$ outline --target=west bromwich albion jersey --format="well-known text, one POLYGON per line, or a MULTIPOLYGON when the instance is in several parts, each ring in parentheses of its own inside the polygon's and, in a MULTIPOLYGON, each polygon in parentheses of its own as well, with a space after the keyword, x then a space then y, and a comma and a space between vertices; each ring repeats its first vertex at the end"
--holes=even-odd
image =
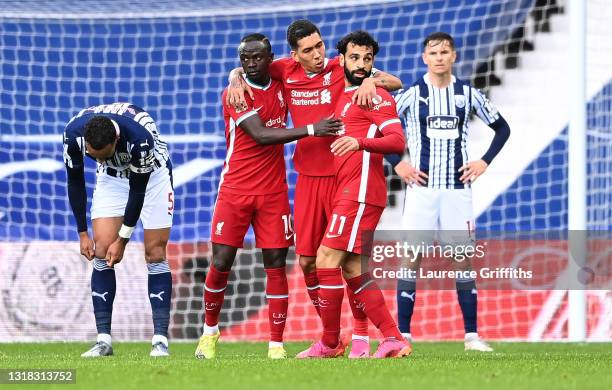
POLYGON ((458 180, 461 176, 460 168, 469 161, 467 153, 468 122, 472 111, 489 126, 500 117, 498 111, 482 93, 468 84, 452 76, 451 84, 446 88, 440 89, 432 85, 427 74, 417 81, 407 90, 395 96, 398 115, 404 119, 407 133, 407 146, 413 166, 428 174, 427 187, 441 189, 462 189, 467 185, 458 180))
POLYGON ((114 155, 105 161, 98 164, 98 174, 106 174, 124 179, 129 180, 130 190, 123 221, 124 225, 131 227, 135 226, 139 217, 144 201, 147 183, 151 172, 166 165, 171 173, 171 165, 166 143, 161 139, 155 124, 150 115, 142 109, 129 103, 114 103, 105 105, 94 106, 83 110, 72 119, 65 128, 63 139, 64 157, 68 181, 68 196, 77 226, 77 232, 87 231, 86 210, 86 196, 84 176, 84 158, 87 153, 84 139, 85 125, 93 116, 105 116, 115 121, 118 138, 114 155))
POLYGON ((119 126, 119 137, 113 157, 103 162, 98 164, 98 173, 103 172, 116 177, 128 178, 131 171, 139 173, 149 173, 160 167, 168 165, 169 154, 166 142, 161 137, 151 116, 141 108, 129 103, 114 103, 90 107, 82 110, 67 124, 64 133, 64 161, 68 169, 83 169, 84 158, 85 154, 94 159, 86 153, 84 137, 84 125, 94 116, 102 115, 114 120, 119 126))

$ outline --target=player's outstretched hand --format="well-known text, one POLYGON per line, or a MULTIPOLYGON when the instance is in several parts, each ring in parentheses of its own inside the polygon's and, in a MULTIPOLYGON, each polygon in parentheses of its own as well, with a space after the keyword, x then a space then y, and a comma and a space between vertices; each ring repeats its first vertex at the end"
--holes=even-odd
POLYGON ((482 160, 473 161, 466 164, 462 166, 458 171, 463 173, 460 179, 463 183, 473 182, 481 175, 486 171, 488 165, 485 161, 481 159, 482 160))
POLYGON ((86 231, 79 233, 80 247, 80 251, 81 255, 85 256, 89 261, 93 260, 94 256, 94 246, 93 242, 86 231))
POLYGON ((344 136, 334 141, 331 146, 331 152, 336 156, 342 156, 351 151, 355 151, 359 150, 359 144, 358 140, 352 137, 344 136))
POLYGON ((340 119, 331 118, 333 119, 324 119, 314 125, 314 135, 318 137, 329 136, 335 136, 339 134, 344 128, 343 123, 340 119))
POLYGON ((426 185, 428 176, 427 174, 413 167, 412 165, 405 161, 402 161, 396 165, 394 169, 398 176, 404 180, 410 188, 414 185, 426 185))
POLYGON ((247 105, 245 97, 245 93, 246 91, 253 100, 254 98, 253 92, 251 88, 244 80, 240 72, 235 70, 230 73, 230 83, 226 97, 226 104, 231 106, 238 110, 242 110, 246 109, 247 105))
POLYGON ((363 80, 361 85, 354 94, 352 98, 352 103, 364 108, 372 108, 373 105, 380 104, 376 102, 377 98, 375 80, 371 78, 367 78, 363 80))
POLYGON ((106 254, 105 259, 108 266, 112 268, 113 266, 121 261, 123 257, 126 245, 126 243, 120 238, 116 239, 109 247, 106 254))

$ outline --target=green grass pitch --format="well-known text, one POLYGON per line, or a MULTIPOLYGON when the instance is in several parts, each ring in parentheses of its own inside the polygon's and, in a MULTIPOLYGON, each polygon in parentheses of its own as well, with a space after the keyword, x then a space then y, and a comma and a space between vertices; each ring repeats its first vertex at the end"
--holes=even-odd
MULTIPOLYGON (((495 353, 464 352, 462 343, 454 342, 428 343, 415 343, 413 355, 405 359, 365 360, 332 359, 303 361, 291 358, 283 361, 271 361, 265 358, 267 343, 219 343, 217 359, 213 361, 197 360, 193 357, 196 343, 172 343, 170 359, 153 359, 148 356, 150 346, 146 343, 114 343, 115 356, 101 359, 83 359, 78 356, 91 345, 79 343, 0 344, 0 368, 10 369, 39 368, 76 369, 76 385, 46 385, 35 388, 42 388, 125 389, 142 389, 151 390, 160 388, 217 390, 224 389, 272 389, 287 390, 310 389, 426 389, 546 389, 550 390, 573 389, 612 389, 612 343, 579 344, 567 343, 492 343, 495 353)), ((306 343, 289 343, 286 347, 291 357, 308 345, 306 343)))

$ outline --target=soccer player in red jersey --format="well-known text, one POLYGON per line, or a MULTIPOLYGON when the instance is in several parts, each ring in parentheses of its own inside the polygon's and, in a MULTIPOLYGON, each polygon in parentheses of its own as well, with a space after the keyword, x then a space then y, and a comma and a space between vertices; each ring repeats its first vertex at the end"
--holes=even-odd
POLYGON ((288 287, 285 269, 285 261, 289 247, 293 244, 293 231, 287 191, 285 163, 282 144, 309 136, 328 136, 337 134, 342 125, 340 120, 328 119, 296 129, 284 129, 287 113, 282 84, 271 79, 267 69, 274 59, 269 40, 261 34, 251 34, 242 39, 238 50, 247 83, 254 89, 254 99, 248 99, 245 107, 237 110, 232 106, 224 104, 224 117, 226 125, 227 155, 222 172, 211 228, 211 239, 213 250, 213 260, 205 282, 205 321, 204 332, 195 353, 198 358, 213 358, 216 353, 216 344, 219 337, 218 320, 231 267, 249 226, 253 225, 257 247, 262 248, 264 265, 267 276, 266 294, 269 304, 271 338, 268 356, 272 358, 283 358, 287 356, 281 341, 286 321, 288 300, 288 287))
MULTIPOLYGON (((325 58, 325 46, 318 28, 308 20, 297 20, 287 28, 287 39, 291 49, 291 57, 278 59, 270 65, 271 78, 282 82, 285 88, 289 110, 294 126, 304 126, 324 118, 332 117, 339 100, 344 90, 344 70, 339 62, 339 58, 329 59, 325 58)), ((330 151, 331 138, 319 138, 309 137, 298 141, 293 158, 295 168, 298 173, 294 203, 296 242, 296 250, 309 296, 318 313, 319 303, 318 297, 319 283, 315 269, 316 254, 330 219, 334 190, 334 180, 333 157, 330 151)), ((372 77, 365 78, 353 96, 353 102, 359 105, 371 105, 378 86, 392 91, 402 87, 400 79, 378 70, 372 77)), ((355 318, 353 336, 353 348, 364 350, 369 347, 367 316, 351 303, 351 309, 355 318)), ((240 105, 248 85, 240 77, 234 75, 230 77, 234 88, 230 87, 228 98, 229 104, 240 105)), ((347 287, 349 299, 352 293, 347 287)))
MULTIPOLYGON (((412 348, 403 338, 385 303, 383 295, 367 272, 361 273, 361 256, 368 256, 362 240, 364 235, 375 230, 386 204, 386 183, 383 168, 383 154, 402 153, 405 140, 401 124, 396 112, 395 101, 385 89, 378 88, 373 107, 369 109, 353 104, 353 96, 358 86, 369 77, 379 45, 366 31, 356 31, 345 36, 337 45, 340 56, 340 63, 344 68, 345 89, 335 110, 335 116, 342 119, 345 127, 345 135, 331 143, 336 184, 332 215, 316 257, 316 270, 319 282, 320 315, 324 326, 322 338, 308 349, 298 354, 297 358, 326 358, 340 356, 343 351, 340 335, 340 321, 343 296, 343 274, 356 306, 361 308, 385 338, 374 355, 378 358, 408 356, 412 348)), ((368 350, 360 357, 369 357, 368 350)))

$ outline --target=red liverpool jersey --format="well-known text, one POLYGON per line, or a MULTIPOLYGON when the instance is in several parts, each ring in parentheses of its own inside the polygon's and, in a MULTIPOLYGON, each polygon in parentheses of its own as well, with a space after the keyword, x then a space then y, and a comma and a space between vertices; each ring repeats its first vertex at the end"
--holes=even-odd
MULTIPOLYGON (((291 58, 284 58, 274 61, 269 68, 271 77, 282 82, 285 88, 287 102, 294 126, 300 127, 315 123, 321 120, 332 116, 338 101, 344 90, 344 74, 337 57, 331 60, 325 59, 324 69, 320 73, 308 74, 300 64, 291 58)), ((333 137, 307 137, 299 140, 293 158, 296 170, 301 174, 312 176, 330 176, 334 175, 333 164, 333 156, 330 151, 330 146, 333 141, 333 137)))
POLYGON ((365 203, 381 207, 386 207, 387 188, 383 168, 383 154, 402 154, 405 147, 405 139, 400 121, 397 115, 395 101, 387 91, 381 88, 377 88, 378 102, 371 110, 364 109, 352 103, 352 96, 358 87, 350 87, 345 90, 336 109, 335 116, 342 119, 345 127, 345 135, 358 139, 360 146, 360 150, 348 153, 343 156, 334 158, 334 164, 337 186, 335 200, 343 199, 365 203))
POLYGON ((282 83, 272 80, 264 88, 246 80, 254 92, 254 101, 246 95, 247 109, 237 110, 232 106, 225 104, 227 92, 227 87, 222 95, 227 153, 221 177, 219 189, 231 193, 250 195, 261 195, 279 192, 287 190, 285 161, 284 160, 283 145, 260 145, 240 128, 240 122, 254 115, 258 115, 267 128, 282 128, 286 127, 287 107, 284 99, 282 83))

